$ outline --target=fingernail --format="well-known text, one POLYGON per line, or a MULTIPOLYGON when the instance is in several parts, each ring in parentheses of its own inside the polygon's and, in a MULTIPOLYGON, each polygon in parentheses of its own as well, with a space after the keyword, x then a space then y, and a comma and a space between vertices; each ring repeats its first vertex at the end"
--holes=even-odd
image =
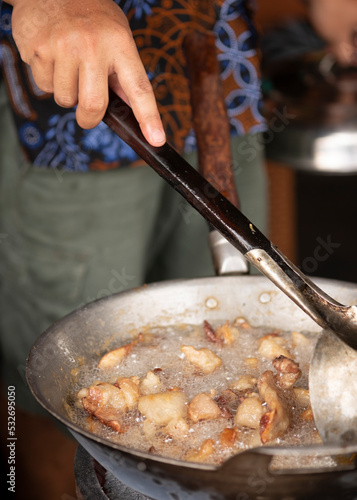
POLYGON ((152 132, 151 137, 153 142, 158 144, 162 144, 166 139, 165 133, 162 130, 158 129, 157 129, 152 132))

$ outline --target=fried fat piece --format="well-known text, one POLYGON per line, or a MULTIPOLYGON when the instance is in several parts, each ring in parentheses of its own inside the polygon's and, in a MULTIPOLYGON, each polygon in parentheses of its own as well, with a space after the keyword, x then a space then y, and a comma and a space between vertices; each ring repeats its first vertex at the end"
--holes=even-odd
POLYGON ((291 355, 284 346, 285 340, 277 334, 273 333, 264 336, 259 339, 259 343, 258 354, 265 359, 272 360, 282 355, 288 358, 292 357, 291 355))
POLYGON ((260 432, 261 440, 263 444, 282 436, 290 425, 290 417, 288 405, 281 389, 277 388, 275 377, 272 371, 266 370, 259 379, 258 385, 259 393, 261 397, 266 403, 269 409, 260 419, 260 432))
POLYGON ((140 394, 139 383, 140 379, 136 375, 128 378, 120 378, 116 381, 114 385, 118 387, 122 391, 128 410, 133 410, 137 405, 140 394))
POLYGON ((310 405, 310 399, 309 390, 299 387, 293 387, 293 391, 296 399, 298 403, 302 406, 307 407, 310 405))
POLYGON ((233 448, 234 445, 237 441, 239 437, 239 433, 238 429, 235 427, 233 428, 226 428, 220 433, 218 441, 222 448, 233 448))
POLYGON ((233 390, 236 391, 244 391, 251 390, 256 386, 257 382, 257 378, 254 377, 250 375, 241 375, 235 382, 231 383, 229 387, 233 390))
POLYGON ((247 366, 251 369, 255 369, 258 367, 259 363, 259 362, 258 358, 254 357, 247 357, 246 359, 245 357, 244 364, 247 366))
POLYGON ((138 410, 149 420, 159 426, 165 426, 172 420, 177 420, 185 417, 187 413, 187 409, 186 405, 187 401, 186 396, 184 393, 176 391, 170 391, 161 393, 147 395, 139 397, 138 406, 138 410))
POLYGON ((196 349, 192 346, 188 345, 181 345, 181 352, 183 352, 189 361, 201 371, 205 374, 209 374, 214 372, 217 368, 221 366, 222 360, 214 353, 208 348, 196 349))
POLYGON ((197 422, 201 420, 213 420, 219 418, 221 415, 221 410, 217 404, 217 403, 212 400, 212 395, 205 393, 200 393, 195 396, 192 401, 188 406, 188 416, 193 422, 197 422))
POLYGON ((179 439, 186 438, 188 435, 189 430, 189 426, 186 421, 182 418, 178 418, 180 419, 174 419, 169 422, 163 430, 163 432, 174 438, 179 439))
POLYGON ((118 417, 118 414, 110 407, 101 407, 97 408, 86 401, 83 401, 83 406, 86 411, 95 417, 103 424, 111 428, 117 432, 122 434, 123 429, 118 417))
POLYGON ((217 337, 216 334, 216 333, 213 328, 209 322, 205 320, 203 323, 203 329, 206 337, 209 342, 212 342, 222 344, 223 342, 223 340, 217 337))
POLYGON ((144 434, 147 438, 151 439, 154 437, 158 430, 158 428, 152 421, 145 419, 142 423, 142 429, 144 434))
POLYGON ((152 371, 148 371, 145 377, 141 380, 140 385, 140 390, 142 395, 153 394, 157 393, 161 391, 162 385, 160 378, 152 371))
POLYGON ((140 333, 137 339, 125 345, 111 351, 105 354, 100 360, 98 364, 98 368, 105 370, 112 369, 119 365, 124 358, 130 353, 132 349, 139 341, 143 341, 144 337, 140 333))
POLYGON ((82 398, 82 405, 86 411, 97 418, 102 423, 112 428, 118 432, 123 432, 119 419, 119 415, 123 413, 127 410, 127 405, 123 394, 121 390, 113 385, 108 383, 98 383, 100 384, 90 386, 87 391, 87 395, 82 398))
POLYGON ((309 342, 308 338, 303 334, 299 332, 295 331, 293 331, 291 335, 292 335, 292 344, 293 348, 295 348, 301 346, 307 345, 309 342))
POLYGON ((216 402, 222 405, 224 405, 229 404, 234 402, 237 400, 238 396, 232 389, 228 388, 229 389, 225 389, 217 399, 216 402))
POLYGON ((233 326, 243 330, 244 329, 251 329, 251 326, 247 320, 243 317, 238 317, 234 320, 233 325, 233 326))
POLYGON ((233 343, 239 336, 239 330, 236 328, 230 325, 229 321, 225 321, 227 322, 223 325, 217 328, 215 333, 217 338, 224 342, 224 344, 228 344, 229 345, 233 343))
POLYGON ((237 411, 234 418, 234 424, 239 427, 245 427, 253 429, 256 429, 260 427, 260 421, 265 411, 261 401, 257 393, 252 393, 251 395, 244 399, 238 407, 237 411))
POLYGON ((298 364, 291 359, 282 355, 274 359, 272 363, 277 372, 275 377, 278 385, 284 389, 288 389, 292 387, 295 383, 301 376, 301 371, 298 364))
POLYGON ((186 455, 186 460, 190 462, 206 462, 214 452, 215 451, 214 446, 214 441, 211 439, 206 439, 202 444, 199 450, 195 450, 190 452, 186 455))
POLYGON ((311 407, 309 407, 304 411, 302 412, 301 417, 302 420, 307 422, 308 421, 313 422, 314 420, 313 412, 311 407))
POLYGON ((231 418, 233 412, 235 412, 238 402, 239 397, 232 389, 226 388, 215 400, 217 403, 221 410, 221 416, 224 418, 231 418))
POLYGON ((106 406, 108 405, 117 410, 122 411, 127 411, 127 406, 123 392, 119 388, 112 384, 106 382, 102 382, 95 385, 91 385, 88 389, 88 394, 84 399, 90 400, 92 405, 101 406, 106 406))

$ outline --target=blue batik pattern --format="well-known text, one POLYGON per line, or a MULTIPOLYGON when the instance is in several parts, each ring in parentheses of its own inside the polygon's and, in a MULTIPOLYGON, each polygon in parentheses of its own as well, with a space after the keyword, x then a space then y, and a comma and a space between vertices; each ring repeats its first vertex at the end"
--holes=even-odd
MULTIPOLYGON (((91 163, 97 159, 105 164, 129 165, 140 158, 102 122, 93 130, 81 130, 76 123, 75 109, 66 110, 58 107, 48 97, 46 101, 42 92, 38 89, 28 68, 26 77, 12 37, 11 28, 12 8, 8 5, 3 3, 0 15, 0 31, 3 38, 4 56, 3 60, 4 76, 18 105, 19 114, 14 113, 20 140, 29 159, 38 167, 59 168, 70 171, 85 172, 91 168, 91 163), (25 85, 32 85, 32 92, 28 91, 25 85)), ((252 60, 256 54, 256 34, 246 9, 247 0, 225 0, 219 3, 218 16, 214 29, 217 39, 218 55, 222 70, 222 79, 223 83, 233 78, 236 85, 226 93, 226 101, 232 133, 241 135, 248 132, 258 132, 264 128, 264 121, 260 111, 260 82, 257 69, 252 60), (248 130, 239 117, 249 110, 256 123, 248 130), (241 16, 247 28, 244 32, 237 35, 231 24, 241 16)), ((140 30, 144 28, 149 19, 158 8, 164 9, 162 0, 114 0, 123 10, 140 30)), ((183 141, 186 151, 194 150, 196 146, 195 135, 188 125, 183 141)), ((187 19, 188 13, 193 4, 188 0, 177 0, 175 5, 181 7, 182 22, 187 19)), ((156 72, 147 70, 149 78, 152 82, 161 74, 158 63, 156 72)))

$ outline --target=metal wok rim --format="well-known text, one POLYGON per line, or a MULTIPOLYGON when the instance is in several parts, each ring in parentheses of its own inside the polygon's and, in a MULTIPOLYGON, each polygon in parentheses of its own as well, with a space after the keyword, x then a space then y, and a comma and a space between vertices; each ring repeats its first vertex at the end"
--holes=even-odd
MULTIPOLYGON (((259 279, 268 283, 279 293, 283 293, 264 277, 251 276, 238 276, 214 277, 170 280, 148 284, 101 298, 95 300, 81 306, 50 325, 37 339, 31 349, 26 361, 26 380, 33 395, 40 405, 52 416, 68 428, 79 434, 108 448, 139 457, 146 460, 195 469, 211 471, 219 471, 223 466, 236 458, 248 452, 271 456, 278 455, 282 456, 297 453, 301 456, 308 456, 314 453, 318 456, 346 454, 356 452, 356 444, 343 447, 335 445, 313 445, 301 447, 297 446, 288 447, 278 446, 261 446, 245 450, 233 456, 219 466, 210 464, 192 463, 182 460, 167 458, 120 445, 84 429, 59 413, 46 398, 42 396, 37 379, 32 369, 32 364, 37 351, 54 330, 88 309, 95 308, 97 304, 109 301, 115 301, 120 297, 130 296, 134 293, 149 292, 157 288, 171 287, 178 284, 189 284, 194 286, 211 280, 237 279, 241 281, 247 278, 251 281, 259 279)), ((355 288, 356 284, 342 281, 322 278, 314 278, 323 288, 324 284, 334 284, 347 288, 355 288)))

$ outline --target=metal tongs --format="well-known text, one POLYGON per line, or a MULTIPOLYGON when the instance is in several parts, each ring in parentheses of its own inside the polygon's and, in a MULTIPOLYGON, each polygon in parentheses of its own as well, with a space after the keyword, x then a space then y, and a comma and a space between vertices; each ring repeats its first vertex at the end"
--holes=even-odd
POLYGON ((109 106, 103 121, 163 178, 177 191, 221 234, 236 248, 243 254, 246 259, 265 275, 314 320, 323 328, 329 328, 344 342, 357 351, 357 307, 342 305, 329 296, 317 286, 280 252, 243 213, 219 192, 167 143, 157 148, 150 145, 144 137, 130 107, 121 99, 111 92, 109 106))

